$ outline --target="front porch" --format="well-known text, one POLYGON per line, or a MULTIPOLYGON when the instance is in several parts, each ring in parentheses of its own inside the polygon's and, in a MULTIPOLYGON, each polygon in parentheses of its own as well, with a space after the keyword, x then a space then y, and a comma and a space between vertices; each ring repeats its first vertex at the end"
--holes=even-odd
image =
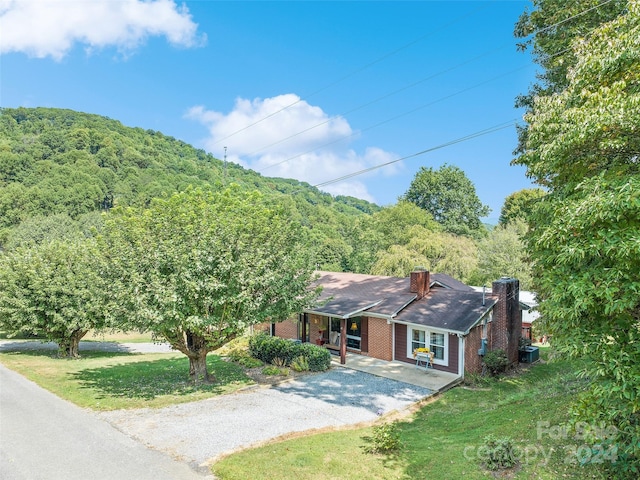
POLYGON ((346 353, 346 365, 340 365, 340 356, 332 356, 332 367, 343 367, 395 380, 430 389, 435 393, 444 391, 460 383, 463 380, 458 375, 433 369, 417 368, 413 365, 408 363, 397 361, 386 361, 358 354, 346 353))

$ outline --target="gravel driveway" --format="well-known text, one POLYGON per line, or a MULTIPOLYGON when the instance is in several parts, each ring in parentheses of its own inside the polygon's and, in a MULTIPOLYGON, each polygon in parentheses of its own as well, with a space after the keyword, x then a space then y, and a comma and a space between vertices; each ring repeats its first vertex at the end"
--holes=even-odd
MULTIPOLYGON (((434 393, 428 389, 341 367, 333 367, 330 371, 305 376, 270 387, 255 386, 236 393, 200 401, 156 409, 119 410, 94 414, 129 436, 154 449, 167 453, 199 470, 223 454, 290 433, 322 428, 350 425, 374 420, 380 415, 405 408, 434 393)), ((147 344, 121 344, 94 342, 81 342, 80 350, 102 350, 146 353, 170 351, 169 345, 147 344)), ((57 345, 30 341, 0 341, 0 351, 40 349, 56 349, 57 345)))
POLYGON ((395 410, 401 410, 431 394, 430 390, 357 371, 337 367, 327 372, 310 375, 272 387, 256 387, 237 393, 200 401, 157 409, 124 410, 100 413, 99 416, 123 432, 151 447, 165 452, 196 467, 209 463, 220 455, 289 433, 333 426, 349 425, 373 420, 379 415, 395 410))

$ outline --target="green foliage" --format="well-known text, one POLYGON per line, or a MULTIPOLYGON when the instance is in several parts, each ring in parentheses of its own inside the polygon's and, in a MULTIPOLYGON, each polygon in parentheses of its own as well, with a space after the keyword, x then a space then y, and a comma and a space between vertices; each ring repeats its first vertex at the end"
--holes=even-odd
POLYGON ((401 447, 400 435, 398 427, 396 423, 385 423, 373 427, 372 433, 371 437, 362 437, 368 443, 362 447, 366 453, 375 454, 386 454, 399 451, 401 447))
POLYGON ((499 225, 504 227, 510 223, 521 221, 528 225, 532 210, 536 202, 545 195, 545 191, 540 188, 531 188, 529 189, 523 189, 513 193, 506 197, 505 201, 501 210, 499 220, 499 225))
POLYGON ((270 376, 274 376, 281 375, 285 376, 289 375, 289 370, 286 368, 279 367, 274 365, 267 365, 269 366, 265 366, 262 370, 262 374, 270 376))
POLYGON ((43 339, 58 343, 61 355, 74 357, 78 356, 78 342, 89 330, 105 328, 111 303, 110 286, 105 275, 106 267, 104 257, 93 239, 77 239, 45 243, 28 247, 20 247, 0 255, 0 329, 14 334, 23 333, 37 335, 43 339))
POLYGON ((484 464, 488 470, 498 470, 512 468, 518 464, 518 453, 515 448, 513 441, 510 437, 497 438, 493 435, 489 435, 484 438, 482 454, 485 460, 484 464))
POLYGON ((526 116, 528 125, 516 162, 526 166, 528 174, 550 191, 536 206, 532 215, 533 228, 529 240, 541 313, 555 348, 571 356, 590 359, 584 374, 592 380, 592 389, 581 400, 574 411, 576 420, 613 426, 620 432, 615 439, 620 461, 609 465, 617 478, 636 478, 640 470, 640 326, 640 168, 640 48, 640 3, 636 0, 611 3, 607 6, 607 15, 591 15, 571 44, 571 61, 567 69, 566 82, 558 83, 559 88, 534 98, 526 116))
POLYGON ((194 371, 206 381, 206 371, 199 370, 206 354, 243 333, 247 327, 267 321, 285 319, 309 305, 318 293, 309 287, 312 279, 311 261, 302 241, 304 237, 300 227, 289 219, 289 211, 265 206, 261 195, 241 193, 235 187, 218 193, 191 190, 164 200, 156 199, 148 209, 115 209, 107 220, 102 239, 111 261, 112 293, 121 307, 120 318, 126 319, 126 328, 149 330, 189 357, 194 371))
POLYGON ((370 274, 378 252, 387 250, 394 245, 404 245, 410 241, 409 230, 418 226, 430 231, 440 231, 441 227, 433 219, 429 213, 410 202, 400 201, 395 205, 385 208, 369 216, 362 216, 357 218, 345 233, 352 250, 348 257, 347 271, 370 274))
POLYGON ((309 367, 309 371, 315 372, 328 370, 331 365, 331 355, 328 349, 309 343, 302 343, 295 346, 294 350, 298 355, 295 356, 303 356, 307 360, 309 367))
POLYGON ((442 225, 445 231, 458 235, 478 235, 482 230, 482 224, 479 218, 488 215, 490 211, 489 207, 482 204, 477 196, 474 185, 460 168, 448 165, 444 165, 437 170, 430 168, 421 167, 411 184, 403 199, 411 202, 430 213, 437 222, 442 225))
POLYGON ((393 245, 386 250, 378 252, 376 262, 372 265, 370 273, 377 275, 386 275, 404 277, 409 275, 416 265, 421 265, 435 273, 444 273, 463 281, 467 280, 476 267, 478 261, 476 244, 469 238, 444 232, 427 230, 420 226, 414 226, 405 231, 406 243, 399 245, 393 245))
MULTIPOLYGON (((216 190, 221 188, 224 163, 205 152, 159 132, 123 126, 120 122, 103 117, 68 110, 41 108, 1 108, 0 113, 0 137, 2 141, 0 152, 0 241, 4 241, 8 231, 29 218, 66 214, 74 220, 84 213, 109 210, 115 206, 146 207, 155 198, 167 198, 190 187, 216 190)), ((348 219, 375 212, 380 208, 366 201, 344 196, 333 197, 305 183, 287 179, 267 178, 234 164, 228 164, 226 176, 244 191, 257 190, 281 203, 287 200, 305 221, 305 227, 319 227, 332 238, 339 239, 340 225, 348 223, 348 219)))
POLYGON ((477 243, 478 252, 477 269, 470 276, 469 283, 475 285, 487 285, 504 275, 519 279, 521 289, 529 290, 532 285, 531 265, 527 258, 528 254, 524 240, 527 234, 528 229, 525 223, 519 219, 515 219, 503 226, 500 225, 489 232, 487 236, 477 243))
POLYGON ((290 365, 293 370, 297 372, 302 372, 309 371, 310 368, 308 359, 304 356, 300 355, 301 356, 296 357, 291 361, 291 365, 290 365))
POLYGON ((313 371, 325 371, 330 367, 331 359, 329 351, 325 348, 308 343, 298 343, 278 337, 268 335, 264 333, 258 333, 250 338, 249 345, 249 349, 252 356, 266 363, 273 363, 274 358, 280 358, 284 360, 287 365, 291 364, 295 359, 301 356, 305 358, 308 364, 308 370, 313 371))
POLYGON ((486 367, 488 371, 491 375, 496 376, 506 371, 509 364, 509 361, 506 354, 504 350, 500 349, 496 349, 488 352, 484 355, 483 362, 486 367))
POLYGON ((266 363, 272 364, 274 358, 279 358, 284 359, 288 364, 295 357, 294 350, 295 345, 292 341, 278 337, 268 335, 264 333, 259 333, 252 336, 249 341, 249 351, 252 357, 256 358, 266 363))

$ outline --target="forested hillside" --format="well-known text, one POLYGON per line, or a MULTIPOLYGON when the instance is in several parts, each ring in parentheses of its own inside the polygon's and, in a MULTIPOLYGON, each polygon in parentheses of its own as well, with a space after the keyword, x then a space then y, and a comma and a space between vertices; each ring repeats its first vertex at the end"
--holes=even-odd
MULTIPOLYGON (((111 211, 115 206, 149 208, 154 198, 167 199, 190 188, 219 192, 231 184, 238 185, 234 190, 244 196, 258 190, 272 206, 284 207, 293 220, 305 230, 301 234, 317 268, 327 270, 405 276, 417 265, 479 285, 505 274, 517 276, 525 287, 529 280, 528 266, 520 261, 523 254, 521 226, 504 225, 489 234, 483 226, 462 224, 458 220, 449 225, 415 202, 403 201, 384 209, 354 197, 334 197, 298 180, 264 177, 231 162, 227 165, 203 151, 156 131, 127 127, 109 118, 69 110, 40 108, 0 109, 0 248, 5 250, 57 240, 73 241, 101 228, 105 218, 101 213, 111 211)), ((448 204, 448 218, 469 218, 476 221, 482 206, 471 183, 459 168, 446 166, 442 171, 420 171, 411 188, 421 189, 420 199, 430 196, 430 204, 448 204), (429 187, 421 188, 417 181, 430 177, 429 187), (454 179, 459 188, 441 190, 444 185, 451 185, 454 179)))
POLYGON ((152 198, 168 196, 175 192, 184 191, 188 186, 217 189, 228 183, 236 183, 243 189, 259 190, 268 195, 286 194, 294 201, 307 224, 312 224, 322 217, 322 223, 340 223, 344 218, 377 211, 379 207, 366 201, 349 197, 334 197, 296 180, 267 178, 230 162, 225 168, 222 161, 181 141, 152 130, 127 127, 109 118, 67 110, 42 108, 1 109, 0 116, 0 225, 3 244, 10 230, 29 218, 66 214, 74 220, 90 212, 109 210, 116 205, 147 206, 152 198))

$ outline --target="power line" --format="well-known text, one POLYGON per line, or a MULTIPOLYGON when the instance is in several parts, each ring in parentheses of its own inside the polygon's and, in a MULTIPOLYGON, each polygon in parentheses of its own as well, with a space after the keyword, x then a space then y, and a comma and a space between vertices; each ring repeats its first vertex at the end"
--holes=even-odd
MULTIPOLYGON (((390 92, 358 106, 350 110, 338 114, 320 123, 314 125, 275 142, 261 147, 245 155, 250 157, 261 151, 284 142, 321 126, 325 125, 333 120, 350 114, 374 104, 380 101, 407 90, 427 81, 455 70, 461 67, 485 57, 497 51, 502 49, 511 44, 510 42, 502 45, 501 46, 443 70, 430 75, 401 88, 390 92)), ((265 167, 262 171, 271 167, 271 165, 265 167)))
POLYGON ((518 120, 513 119, 508 121, 470 134, 438 145, 388 162, 386 162, 352 173, 327 181, 314 185, 315 188, 319 188, 348 179, 395 163, 429 153, 446 147, 460 143, 482 136, 516 125, 518 120))
POLYGON ((530 66, 527 64, 499 75, 492 78, 455 92, 432 101, 395 116, 391 117, 349 135, 343 136, 333 141, 323 144, 312 149, 287 158, 267 166, 257 171, 261 173, 268 169, 290 161, 317 150, 345 140, 366 131, 373 129, 402 117, 416 112, 430 106, 474 89, 508 75, 509 75, 530 66))
POLYGON ((410 42, 387 53, 373 61, 355 69, 351 72, 320 88, 303 98, 301 97, 297 100, 285 106, 280 109, 265 116, 256 121, 241 128, 214 142, 212 145, 218 144, 225 140, 254 126, 288 109, 293 106, 314 96, 377 64, 418 43, 437 32, 444 30, 450 26, 468 17, 485 8, 488 8, 488 4, 477 8, 468 13, 449 22, 438 29, 431 31, 424 35, 410 42))
MULTIPOLYGON (((300 97, 295 101, 235 131, 230 134, 215 141, 213 145, 218 144, 227 139, 250 128, 288 109, 295 105, 320 93, 367 69, 372 66, 377 64, 440 31, 488 7, 488 5, 477 8, 468 13, 449 22, 438 29, 432 31, 360 67, 304 97, 300 97)), ((612 2, 614 0, 605 0, 605 1, 565 19, 530 33, 529 36, 541 33, 556 27, 612 2)), ((342 115, 350 113, 399 92, 412 87, 435 76, 445 73, 465 64, 464 63, 438 73, 432 76, 414 83, 404 88, 389 94, 359 107, 342 115)), ((304 132, 330 122, 330 119, 315 126, 274 143, 267 145, 251 153, 250 155, 268 147, 275 145, 304 132)), ((499 47, 477 57, 469 62, 487 55, 503 47, 499 47)))

